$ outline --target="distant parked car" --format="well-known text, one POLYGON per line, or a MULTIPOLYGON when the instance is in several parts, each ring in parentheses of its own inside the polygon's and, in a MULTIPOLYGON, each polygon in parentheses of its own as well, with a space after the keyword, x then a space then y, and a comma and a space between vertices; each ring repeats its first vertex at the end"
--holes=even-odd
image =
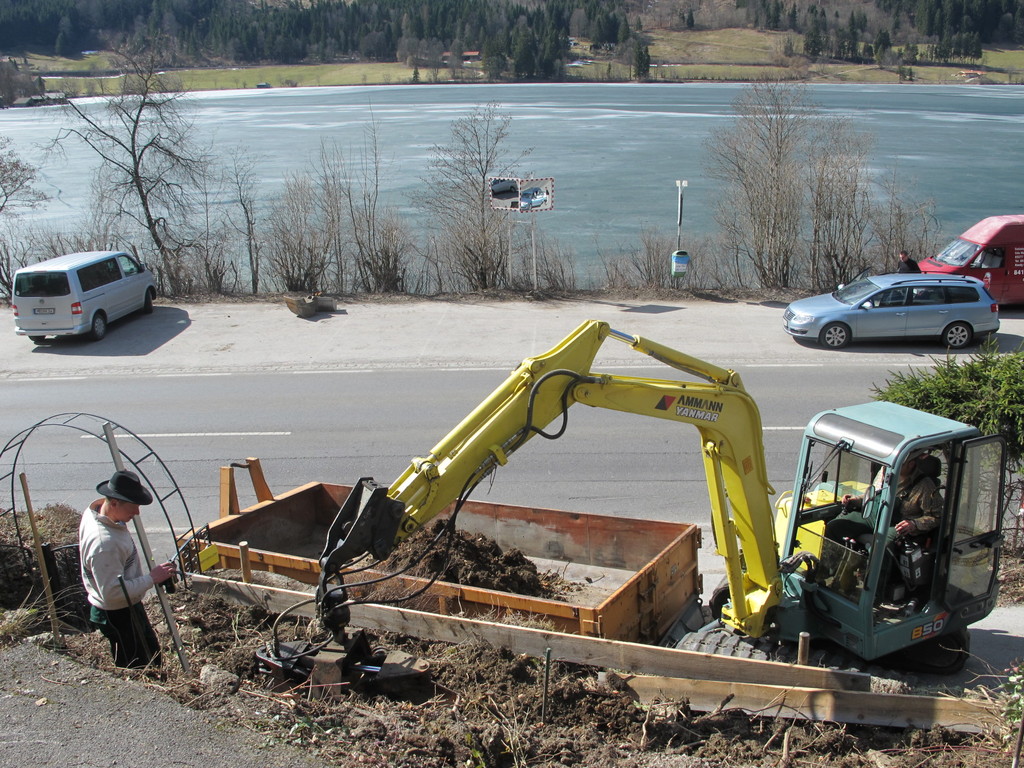
POLYGON ((783 318, 786 332, 798 339, 808 339, 834 349, 845 347, 852 341, 908 337, 933 337, 949 348, 958 349, 968 346, 978 335, 992 333, 999 329, 998 305, 980 280, 969 277, 898 273, 861 278, 832 292, 796 301, 787 306, 783 318))
POLYGON ((519 209, 527 211, 542 206, 548 199, 547 195, 543 188, 539 187, 531 187, 523 190, 520 194, 520 200, 519 209))
POLYGON ((492 196, 497 196, 508 195, 513 196, 517 193, 518 185, 516 179, 496 178, 491 180, 490 185, 490 192, 492 196))

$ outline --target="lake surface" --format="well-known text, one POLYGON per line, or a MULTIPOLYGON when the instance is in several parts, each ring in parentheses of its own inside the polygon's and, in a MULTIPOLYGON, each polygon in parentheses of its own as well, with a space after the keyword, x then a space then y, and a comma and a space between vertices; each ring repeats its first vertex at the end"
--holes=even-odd
MULTIPOLYGON (((309 169, 323 140, 334 141, 345 152, 360 153, 371 121, 375 121, 385 163, 383 188, 388 200, 412 218, 421 216, 411 203, 417 195, 444 194, 429 183, 431 147, 449 142, 451 123, 477 107, 492 102, 512 117, 508 154, 531 150, 521 167, 527 176, 555 178, 554 211, 533 214, 538 232, 577 252, 581 264, 637 245, 640 232, 646 227, 676 237, 677 180, 685 178, 683 248, 689 235, 711 232, 716 183, 706 176, 704 161, 708 136, 734 119, 732 106, 745 84, 545 84, 539 85, 406 85, 225 91, 193 94, 198 135, 212 142, 215 153, 224 157, 240 148, 256 157, 262 202, 272 204, 287 175, 309 169)), ((932 199, 943 238, 952 238, 985 215, 1020 212, 1024 203, 1020 177, 1024 162, 1024 86, 827 85, 807 87, 809 98, 826 114, 850 117, 855 127, 872 137, 871 170, 881 176, 896 170, 906 182, 913 200, 932 199)), ((0 135, 10 137, 20 157, 41 166, 41 187, 53 200, 24 217, 24 223, 70 223, 87 212, 94 155, 82 148, 70 148, 63 157, 45 154, 41 148, 61 126, 60 107, 0 110, 0 135)))

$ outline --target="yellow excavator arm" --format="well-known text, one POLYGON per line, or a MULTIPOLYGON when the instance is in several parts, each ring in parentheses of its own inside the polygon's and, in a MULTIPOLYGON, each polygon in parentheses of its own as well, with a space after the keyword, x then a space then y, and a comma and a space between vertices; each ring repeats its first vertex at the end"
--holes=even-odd
POLYGON ((759 410, 735 373, 651 341, 611 329, 607 323, 588 320, 545 355, 526 359, 500 386, 425 456, 414 459, 408 469, 386 490, 365 488, 362 499, 342 510, 331 531, 321 564, 327 572, 369 551, 381 559, 396 545, 467 493, 526 442, 577 403, 690 424, 699 430, 711 503, 712 525, 717 550, 724 558, 732 603, 723 610, 723 620, 751 637, 763 635, 769 610, 778 603, 781 591, 770 495, 775 494, 767 479, 759 410), (591 373, 594 357, 609 336, 673 368, 705 380, 697 382, 619 376, 591 373))

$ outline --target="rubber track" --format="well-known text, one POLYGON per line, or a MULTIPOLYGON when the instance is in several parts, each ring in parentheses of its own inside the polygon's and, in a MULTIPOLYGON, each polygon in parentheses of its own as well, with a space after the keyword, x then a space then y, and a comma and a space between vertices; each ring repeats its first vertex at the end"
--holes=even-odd
MULTIPOLYGON (((741 635, 721 624, 687 634, 677 642, 675 647, 679 649, 733 657, 795 663, 797 655, 796 643, 781 643, 768 638, 752 638, 741 635)), ((921 663, 921 656, 917 654, 888 657, 880 662, 868 662, 832 644, 819 647, 812 646, 809 652, 808 665, 832 669, 867 673, 879 678, 900 679, 907 672, 950 673, 958 671, 962 664, 943 667, 936 667, 921 663)), ((918 646, 917 650, 924 651, 924 646, 918 646)))

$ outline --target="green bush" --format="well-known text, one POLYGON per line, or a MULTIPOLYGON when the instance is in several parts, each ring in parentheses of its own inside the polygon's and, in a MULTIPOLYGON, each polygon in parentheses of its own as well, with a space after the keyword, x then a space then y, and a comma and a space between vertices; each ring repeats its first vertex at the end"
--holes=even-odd
POLYGON ((1008 676, 1002 687, 1007 697, 1005 704, 1005 714, 1010 724, 1020 724, 1024 703, 1024 672, 1019 661, 1007 670, 1008 676))
POLYGON ((977 353, 965 359, 949 356, 944 359, 933 359, 934 368, 893 373, 884 387, 874 389, 877 399, 892 402, 976 426, 982 434, 999 434, 1005 438, 1007 449, 1002 528, 1004 535, 1003 553, 1024 556, 1024 518, 1016 512, 1024 509, 1024 479, 1020 474, 1024 465, 1024 350, 1001 355, 996 344, 991 341, 985 343, 977 353))
POLYGON ((1001 434, 1007 441, 1007 469, 1014 473, 1019 471, 1024 457, 1024 350, 1001 355, 995 343, 990 341, 983 345, 977 353, 965 359, 950 356, 944 359, 933 359, 934 368, 892 373, 887 385, 874 389, 877 399, 896 403, 972 425, 985 434, 1001 434))

